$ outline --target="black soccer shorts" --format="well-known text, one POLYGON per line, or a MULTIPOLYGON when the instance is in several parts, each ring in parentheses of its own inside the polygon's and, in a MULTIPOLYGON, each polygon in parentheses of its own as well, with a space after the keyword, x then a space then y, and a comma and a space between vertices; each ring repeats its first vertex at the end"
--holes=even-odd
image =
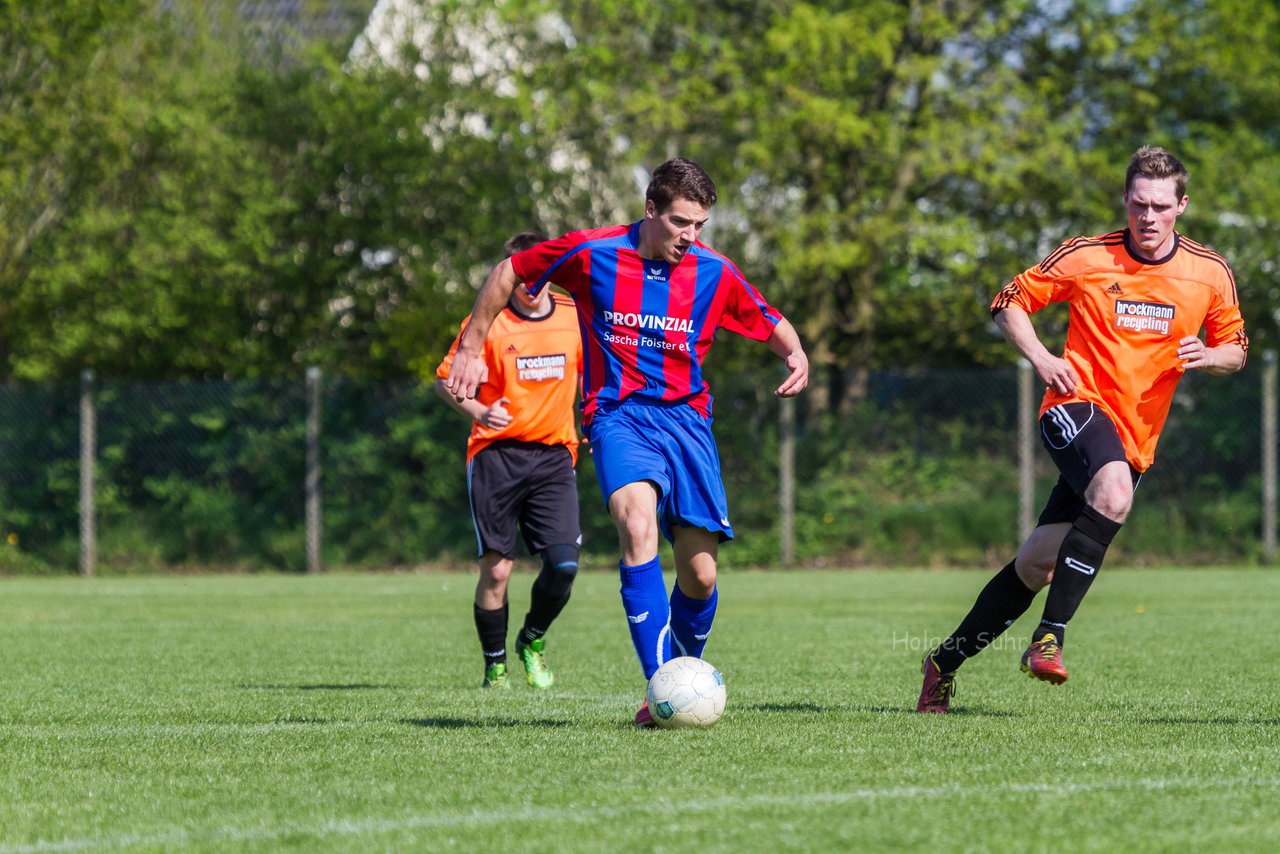
MULTIPOLYGON (((1125 449, 1115 426, 1105 412, 1092 403, 1075 402, 1058 405, 1046 411, 1040 421, 1042 442, 1060 472, 1060 476, 1052 491, 1038 520, 1038 525, 1057 523, 1073 523, 1086 505, 1083 496, 1089 484, 1100 469, 1108 463, 1127 460, 1125 449)), ((1129 464, 1135 489, 1142 474, 1129 464)))
POLYGON ((470 508, 477 539, 477 556, 492 550, 509 559, 515 557, 518 527, 530 553, 536 555, 551 545, 580 543, 579 510, 576 477, 571 454, 565 446, 503 440, 485 447, 467 465, 467 477, 470 508))

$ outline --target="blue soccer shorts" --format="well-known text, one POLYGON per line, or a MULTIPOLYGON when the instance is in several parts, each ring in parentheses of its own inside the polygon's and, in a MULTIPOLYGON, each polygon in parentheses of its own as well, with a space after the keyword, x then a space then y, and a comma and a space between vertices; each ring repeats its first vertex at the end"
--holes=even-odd
POLYGON ((719 534, 722 542, 733 538, 716 445, 711 430, 711 421, 685 404, 665 406, 625 401, 614 407, 597 409, 589 423, 589 438, 600 487, 605 501, 619 488, 635 482, 652 481, 658 488, 658 519, 663 535, 672 542, 672 526, 699 527, 719 534))

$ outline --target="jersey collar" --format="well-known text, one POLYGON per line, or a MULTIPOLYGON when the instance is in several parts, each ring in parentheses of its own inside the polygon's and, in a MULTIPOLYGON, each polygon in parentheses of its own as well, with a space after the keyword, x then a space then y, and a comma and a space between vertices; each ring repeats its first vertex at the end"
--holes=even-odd
POLYGON ((1124 245, 1127 253, 1131 259, 1140 264, 1148 266, 1157 266, 1169 262, 1178 251, 1180 244, 1180 234, 1176 231, 1172 232, 1174 239, 1171 248, 1163 257, 1153 260, 1149 260, 1136 254, 1133 247, 1130 229, 1125 228, 1123 232, 1124 236, 1124 245))
MULTIPOLYGON (((513 300, 509 302, 505 309, 509 311, 522 321, 535 323, 545 321, 551 318, 554 314, 558 304, 553 293, 550 302, 550 310, 545 314, 539 317, 535 317, 525 314, 520 308, 518 303, 513 300)), ((517 287, 523 287, 523 285, 517 285, 517 287)))
POLYGON ((627 234, 627 238, 630 244, 631 249, 638 252, 640 237, 640 227, 643 221, 642 219, 632 224, 628 229, 627 234))

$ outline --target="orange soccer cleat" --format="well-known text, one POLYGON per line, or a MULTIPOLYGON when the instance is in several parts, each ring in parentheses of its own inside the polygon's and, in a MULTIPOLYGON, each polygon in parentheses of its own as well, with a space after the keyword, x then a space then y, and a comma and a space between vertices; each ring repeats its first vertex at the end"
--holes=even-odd
POLYGON ((1062 649, 1057 637, 1051 633, 1046 632, 1039 640, 1032 643, 1022 656, 1020 669, 1032 677, 1058 686, 1068 680, 1068 673, 1062 661, 1062 649))

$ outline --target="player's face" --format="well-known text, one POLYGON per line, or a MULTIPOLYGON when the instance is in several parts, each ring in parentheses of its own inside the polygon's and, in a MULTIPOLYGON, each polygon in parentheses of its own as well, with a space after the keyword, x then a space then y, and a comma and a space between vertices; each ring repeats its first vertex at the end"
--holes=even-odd
POLYGON ((1135 243, 1138 254, 1150 260, 1156 260, 1164 256, 1171 247, 1176 219, 1185 209, 1189 199, 1185 195, 1178 198, 1175 178, 1150 178, 1136 175, 1125 197, 1129 229, 1135 243))
POLYGON ((541 316, 549 305, 551 300, 551 289, 544 286, 536 297, 530 296, 526 287, 523 283, 517 285, 512 294, 511 302, 516 309, 527 316, 541 316))
POLYGON ((646 202, 645 226, 639 250, 642 257, 664 260, 671 264, 678 264, 699 236, 709 217, 709 210, 698 203, 682 198, 677 198, 663 212, 658 212, 652 199, 646 202))

